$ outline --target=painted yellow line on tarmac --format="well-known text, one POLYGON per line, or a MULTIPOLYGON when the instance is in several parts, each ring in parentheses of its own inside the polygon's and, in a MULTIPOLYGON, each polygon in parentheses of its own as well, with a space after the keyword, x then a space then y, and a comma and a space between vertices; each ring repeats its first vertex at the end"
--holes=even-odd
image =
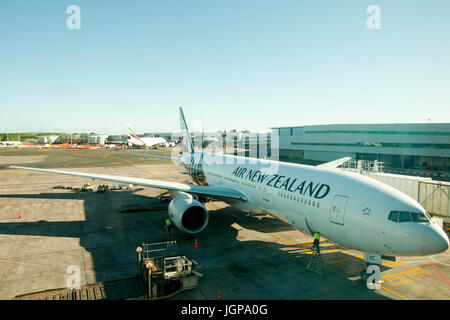
POLYGON ((380 286, 381 288, 399 297, 400 297, 405 300, 409 300, 409 299, 397 293, 382 286, 380 286))
MULTIPOLYGON (((294 245, 294 243, 279 236, 272 233, 268 232, 262 228, 254 224, 253 225, 255 228, 260 230, 265 233, 270 234, 270 235, 279 239, 285 242, 289 245, 294 245)), ((219 208, 210 202, 206 202, 215 208, 217 209, 221 209, 219 208)))
POLYGON ((291 246, 295 244, 294 243, 279 236, 273 233, 271 233, 256 225, 254 225, 255 227, 256 228, 260 230, 265 233, 270 234, 270 235, 279 239, 285 242, 289 245, 291 246))
POLYGON ((384 279, 395 276, 403 274, 412 272, 416 271, 423 270, 422 268, 418 268, 414 269, 407 270, 400 272, 396 273, 383 276, 380 278, 384 279))
MULTIPOLYGON (((285 242, 289 245, 293 245, 295 244, 279 236, 272 233, 269 233, 265 231, 261 228, 260 227, 255 225, 256 228, 263 231, 264 232, 269 234, 285 242)), ((210 205, 213 207, 218 210, 220 209, 220 208, 213 204, 214 203, 208 202, 206 203, 210 205)))
MULTIPOLYGON (((311 243, 314 241, 309 241, 297 243, 292 242, 284 238, 273 233, 271 233, 265 230, 259 226, 253 224, 254 227, 260 230, 265 233, 269 234, 272 236, 281 240, 290 246, 296 246, 298 245, 311 243)), ((207 204, 209 204, 218 210, 221 209, 219 208, 210 202, 207 202, 207 204)))
POLYGON ((328 264, 332 264, 333 266, 338 268, 345 272, 346 274, 350 274, 354 272, 351 272, 355 270, 353 269, 349 271, 348 269, 337 264, 331 263, 326 262, 328 261, 324 261, 328 264))
POLYGON ((381 264, 383 265, 381 266, 386 266, 394 264, 401 262, 403 261, 397 260, 397 261, 393 261, 381 264))
POLYGON ((293 246, 298 246, 304 244, 309 244, 314 242, 312 241, 307 241, 305 242, 300 242, 292 243, 293 246))
POLYGON ((274 237, 275 237, 285 242, 289 245, 293 245, 293 244, 292 242, 285 239, 279 236, 272 233, 268 233, 271 235, 274 237))
POLYGON ((211 205, 213 207, 218 210, 221 209, 212 203, 208 201, 207 204, 211 205))
POLYGON ((149 174, 155 178, 158 178, 158 176, 143 168, 137 165, 131 161, 123 158, 111 157, 113 158, 129 162, 130 164, 139 169, 149 174))
POLYGON ((355 257, 345 257, 345 258, 333 260, 327 261, 325 262, 332 264, 338 263, 351 260, 354 258, 357 258, 355 257))
POLYGON ((97 155, 87 154, 78 154, 71 152, 73 153, 69 153, 66 155, 70 155, 82 157, 97 157, 97 155))

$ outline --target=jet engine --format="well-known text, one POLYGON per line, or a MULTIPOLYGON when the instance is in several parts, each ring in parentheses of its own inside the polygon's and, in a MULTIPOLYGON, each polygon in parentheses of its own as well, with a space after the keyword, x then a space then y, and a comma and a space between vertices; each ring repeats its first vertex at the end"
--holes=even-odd
POLYGON ((176 227, 182 231, 188 233, 193 234, 201 232, 207 225, 208 221, 208 213, 204 205, 200 202, 192 197, 192 195, 182 192, 176 192, 168 207, 168 213, 170 218, 176 227))

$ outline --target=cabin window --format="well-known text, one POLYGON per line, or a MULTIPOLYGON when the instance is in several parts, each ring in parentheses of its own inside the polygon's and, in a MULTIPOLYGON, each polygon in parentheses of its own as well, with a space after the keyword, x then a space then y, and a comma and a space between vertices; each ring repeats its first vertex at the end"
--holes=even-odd
POLYGON ((321 203, 317 202, 317 208, 321 207, 320 206, 320 204, 321 203))

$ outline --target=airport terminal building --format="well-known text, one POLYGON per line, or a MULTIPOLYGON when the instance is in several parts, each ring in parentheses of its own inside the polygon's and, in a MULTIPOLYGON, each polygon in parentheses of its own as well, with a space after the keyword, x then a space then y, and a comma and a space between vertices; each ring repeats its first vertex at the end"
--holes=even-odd
POLYGON ((439 171, 450 171, 450 123, 419 123, 415 124, 351 124, 319 125, 288 127, 272 127, 272 137, 279 134, 279 152, 280 160, 293 161, 297 160, 315 162, 329 161, 347 156, 357 160, 376 160, 384 162, 384 168, 417 169, 439 171))

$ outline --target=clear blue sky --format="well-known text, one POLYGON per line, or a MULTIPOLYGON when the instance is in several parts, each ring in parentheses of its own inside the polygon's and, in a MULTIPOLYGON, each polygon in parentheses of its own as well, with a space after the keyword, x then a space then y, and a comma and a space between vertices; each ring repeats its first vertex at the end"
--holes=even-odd
POLYGON ((272 126, 342 123, 427 122, 450 122, 450 1, 350 0, 343 1, 285 0, 161 0, 157 1, 13 0, 0 2, 0 131, 47 131, 121 133, 126 131, 125 122, 134 124, 137 132, 179 130, 177 107, 182 105, 191 128, 200 129, 203 119, 206 130, 233 129, 267 130, 272 126), (68 30, 66 8, 73 3, 81 8, 81 30, 68 30), (366 27, 367 7, 373 4, 381 8, 381 30, 371 30, 366 27))

